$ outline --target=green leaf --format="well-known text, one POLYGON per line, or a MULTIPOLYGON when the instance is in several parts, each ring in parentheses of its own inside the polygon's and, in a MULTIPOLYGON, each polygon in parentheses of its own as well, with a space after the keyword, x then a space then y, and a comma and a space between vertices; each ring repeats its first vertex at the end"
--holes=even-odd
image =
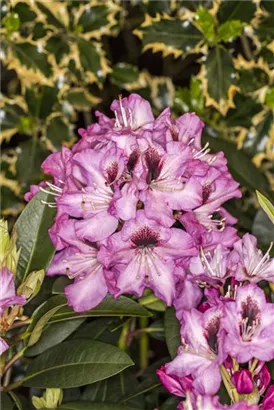
POLYGON ((95 5, 91 6, 87 5, 80 17, 77 24, 83 28, 83 33, 91 32, 95 32, 97 38, 102 36, 104 31, 108 31, 107 26, 111 26, 114 24, 109 22, 109 14, 112 13, 111 9, 107 3, 102 2, 102 4, 95 5))
POLYGON ((20 26, 20 18, 18 14, 13 12, 12 12, 8 14, 3 18, 2 22, 8 33, 10 33, 14 32, 18 30, 20 26))
POLYGON ((261 209, 260 209, 255 216, 252 228, 252 233, 256 236, 258 240, 261 245, 268 249, 270 244, 273 240, 274 236, 274 217, 272 217, 273 219, 272 225, 269 221, 269 219, 265 212, 261 209))
POLYGON ((262 194, 258 191, 256 190, 258 201, 261 207, 268 216, 272 223, 274 224, 274 205, 262 194))
POLYGON ((199 26, 205 37, 208 42, 212 43, 214 42, 216 38, 215 29, 215 22, 214 17, 210 14, 208 10, 202 7, 199 7, 196 12, 196 14, 195 19, 198 26, 199 26))
POLYGON ((153 21, 148 25, 139 27, 137 33, 139 32, 141 36, 143 45, 145 49, 152 48, 156 51, 160 50, 165 52, 165 56, 177 50, 180 52, 190 52, 192 48, 194 48, 202 41, 203 37, 202 33, 191 23, 187 20, 183 21, 178 19, 171 20, 163 18, 159 20, 153 21), (160 47, 156 48, 160 45, 160 47))
POLYGON ((273 32, 274 18, 274 14, 270 14, 269 16, 262 21, 260 23, 256 29, 255 30, 256 35, 258 36, 260 40, 267 43, 272 41, 273 39, 273 32))
POLYGON ((229 20, 231 21, 227 21, 220 26, 218 30, 218 40, 221 41, 226 42, 230 42, 234 40, 241 35, 242 30, 244 26, 244 23, 239 20, 229 20))
POLYGON ((45 5, 45 2, 37 1, 37 5, 40 10, 46 15, 48 23, 53 26, 60 29, 63 29, 64 27, 63 23, 58 19, 55 16, 50 10, 50 8, 45 5))
MULTIPOLYGON (((265 151, 269 137, 270 132, 274 122, 274 115, 272 111, 273 110, 269 110, 261 121, 252 129, 247 133, 243 146, 245 151, 251 156, 254 156, 259 153, 265 151)), ((259 186, 255 187, 255 189, 261 190, 259 186)))
POLYGON ((237 1, 223 1, 220 5, 217 16, 220 23, 223 23, 227 21, 234 20, 240 20, 249 23, 253 16, 256 10, 256 6, 254 2, 250 1, 244 1, 241 0, 237 1))
POLYGON ((268 107, 273 108, 274 108, 274 87, 270 88, 269 87, 266 93, 265 99, 265 103, 268 107))
POLYGON ((87 339, 96 340, 110 344, 117 345, 118 340, 120 335, 120 329, 113 330, 113 326, 116 324, 121 325, 122 321, 118 319, 108 318, 102 318, 91 321, 93 322, 83 324, 78 330, 72 337, 74 339, 87 339))
POLYGON ((71 137, 70 129, 68 124, 59 116, 54 116, 47 122, 46 131, 46 135, 47 139, 51 141, 52 145, 57 149, 61 148, 63 143, 69 141, 71 137))
POLYGON ((19 284, 23 281, 28 274, 32 271, 42 269, 46 270, 54 254, 54 248, 48 235, 48 229, 52 226, 55 213, 55 209, 49 207, 41 201, 47 202, 52 200, 52 195, 42 192, 40 192, 32 199, 21 214, 16 222, 15 227, 18 234, 17 247, 21 249, 17 271, 17 280, 19 284))
POLYGON ((28 367, 25 378, 23 379, 24 385, 31 387, 50 388, 50 387, 61 388, 71 388, 93 383, 107 378, 120 372, 126 368, 134 364, 128 355, 116 347, 101 342, 88 340, 79 340, 77 342, 73 341, 67 341, 55 346, 43 353, 32 361, 28 367))
POLYGON ((110 78, 111 83, 121 88, 125 88, 131 84, 137 82, 139 77, 139 72, 138 67, 130 64, 121 62, 122 63, 117 63, 113 68, 110 78))
POLYGON ((90 111, 91 108, 99 102, 99 99, 88 93, 87 90, 80 88, 75 88, 71 90, 66 94, 66 98, 73 107, 78 110, 85 111, 90 111))
POLYGON ((253 100, 250 96, 247 96, 243 94, 238 93, 234 99, 235 108, 230 108, 227 113, 225 119, 229 126, 235 127, 239 127, 239 126, 247 128, 251 127, 252 123, 252 117, 258 113, 262 110, 262 105, 253 100))
POLYGON ((52 293, 55 294, 63 294, 64 292, 64 288, 70 284, 72 283, 72 279, 71 281, 67 276, 59 276, 54 282, 52 289, 52 293))
POLYGON ((168 349, 169 352, 172 359, 176 356, 178 348, 181 344, 180 327, 181 327, 179 322, 175 314, 175 312, 174 308, 168 308, 165 313, 164 321, 165 335, 166 342, 168 349))
POLYGON ((70 319, 75 318, 83 317, 102 316, 123 316, 144 317, 148 317, 152 315, 145 309, 136 302, 124 296, 120 296, 116 301, 112 296, 107 296, 99 305, 92 309, 81 313, 74 312, 72 308, 68 307, 69 306, 62 308, 51 318, 50 322, 52 323, 70 319))
POLYGON ((65 297, 59 295, 51 298, 38 307, 34 313, 32 317, 32 321, 30 325, 27 330, 30 335, 27 345, 29 347, 35 344, 39 339, 42 333, 44 328, 50 319, 61 307, 66 305, 67 301, 65 297))
POLYGON ((176 409, 180 401, 180 399, 176 397, 170 397, 161 405, 159 410, 172 410, 176 409))
POLYGON ((214 152, 223 151, 225 155, 228 159, 228 166, 230 171, 235 179, 241 184, 245 186, 254 190, 257 189, 267 194, 269 191, 269 184, 264 174, 262 174, 258 168, 250 161, 250 157, 241 150, 238 150, 235 145, 231 142, 221 139, 221 137, 217 138, 211 137, 207 135, 204 135, 204 141, 209 142, 209 146, 214 152))
MULTIPOLYGON (((104 402, 107 404, 118 403, 122 396, 129 394, 133 390, 137 389, 139 384, 135 376, 129 371, 125 370, 117 375, 112 377, 93 384, 87 387, 81 397, 81 400, 95 402, 104 402)), ((135 408, 144 408, 145 406, 144 399, 142 395, 140 395, 132 400, 127 404, 135 408)))
POLYGON ((47 59, 47 55, 43 52, 40 52, 36 46, 27 42, 23 43, 12 43, 12 49, 14 54, 17 58, 22 66, 24 66, 35 71, 39 71, 43 73, 46 77, 50 77, 52 73, 52 69, 47 59))
POLYGON ((253 92, 264 86, 268 83, 269 79, 267 73, 263 70, 259 68, 254 68, 246 70, 243 66, 243 70, 238 71, 239 79, 239 85, 241 89, 242 93, 246 93, 253 92))
POLYGON ((16 133, 19 126, 20 118, 20 117, 25 116, 27 115, 23 108, 14 102, 14 104, 12 103, 6 103, 2 106, 1 111, 0 119, 0 123, 2 135, 3 139, 4 138, 6 134, 7 136, 12 135, 16 133))
POLYGON ((74 402, 70 403, 67 403, 62 405, 57 409, 68 410, 135 410, 132 408, 127 406, 121 405, 106 404, 102 403, 81 402, 74 402))
POLYGON ((59 34, 54 34, 48 39, 45 47, 54 57, 58 65, 61 61, 64 56, 69 53, 70 49, 69 45, 64 35, 57 33, 59 34))
POLYGON ((43 174, 41 168, 41 164, 47 156, 48 152, 42 142, 35 138, 33 138, 18 145, 18 156, 16 164, 16 168, 17 178, 22 184, 24 191, 29 189, 29 185, 37 183, 42 179, 43 174))
POLYGON ((228 91, 230 85, 235 83, 235 71, 231 54, 223 48, 219 46, 217 46, 210 51, 205 64, 207 73, 208 91, 209 95, 216 101, 219 102, 221 99, 226 100, 228 91))
POLYGON ((24 2, 20 2, 16 4, 13 10, 14 12, 18 14, 20 19, 22 23, 29 22, 33 22, 35 19, 37 17, 35 12, 34 11, 30 9, 29 4, 23 3, 24 2))
MULTIPOLYGON (((21 410, 29 410, 30 408, 30 404, 26 398, 22 395, 19 393, 16 394, 12 391, 9 392, 9 393, 12 398, 13 401, 16 407, 16 409, 21 410)), ((15 407, 13 407, 13 410, 15 410, 15 407)), ((5 410, 5 407, 4 408, 5 410)))
POLYGON ((13 410, 13 403, 10 397, 7 393, 3 392, 1 392, 1 409, 6 410, 13 410))
POLYGON ((102 66, 101 59, 102 53, 98 47, 89 41, 85 40, 81 38, 78 38, 77 45, 78 45, 80 62, 84 70, 93 75, 89 77, 91 83, 97 81, 102 82, 104 77, 106 73, 102 66), (95 78, 92 80, 93 76, 95 78))
POLYGON ((49 325, 43 332, 39 340, 32 346, 27 348, 25 355, 29 357, 35 356, 42 353, 48 349, 62 342, 71 334, 83 323, 85 319, 81 318, 73 320, 49 325))

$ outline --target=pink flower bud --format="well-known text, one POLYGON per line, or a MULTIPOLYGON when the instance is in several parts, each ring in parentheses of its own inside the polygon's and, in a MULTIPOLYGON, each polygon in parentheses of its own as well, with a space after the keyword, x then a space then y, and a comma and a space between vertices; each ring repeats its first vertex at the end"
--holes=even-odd
POLYGON ((274 406, 274 385, 271 385, 268 389, 264 398, 262 405, 262 410, 273 410, 274 406))
POLYGON ((250 394, 253 390, 254 386, 253 385, 252 375, 250 371, 245 369, 241 369, 233 374, 232 379, 233 384, 235 385, 237 390, 239 394, 250 394))

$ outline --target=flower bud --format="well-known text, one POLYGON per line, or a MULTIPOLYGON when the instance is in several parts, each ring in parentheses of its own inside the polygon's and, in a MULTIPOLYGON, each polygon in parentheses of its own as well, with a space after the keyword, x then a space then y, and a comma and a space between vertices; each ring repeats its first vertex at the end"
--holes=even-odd
POLYGON ((184 397, 186 393, 186 390, 190 390, 192 389, 192 385, 193 379, 189 376, 181 377, 181 378, 177 376, 174 374, 167 374, 167 366, 165 365, 156 371, 162 383, 168 391, 172 394, 182 397, 184 397))
POLYGON ((33 405, 37 410, 42 409, 54 409, 59 406, 62 402, 63 396, 63 392, 61 389, 53 388, 47 388, 46 391, 41 398, 34 396, 32 398, 32 403, 33 405))
POLYGON ((24 295, 27 299, 35 297, 39 291, 43 282, 45 274, 44 270, 40 270, 38 271, 34 271, 28 275, 25 281, 18 287, 17 292, 18 295, 24 295))
POLYGON ((253 390, 254 386, 253 384, 252 375, 250 371, 245 369, 241 369, 241 370, 235 372, 232 377, 232 381, 236 388, 239 394, 250 394, 253 390))
POLYGON ((9 271, 15 274, 18 261, 20 253, 20 251, 17 251, 16 246, 17 235, 14 232, 10 238, 8 231, 8 222, 1 218, 0 223, 0 234, 1 238, 0 249, 0 268, 6 267, 9 271))
POLYGON ((262 405, 262 410, 273 410, 274 406, 274 385, 271 385, 268 389, 264 398, 262 405))

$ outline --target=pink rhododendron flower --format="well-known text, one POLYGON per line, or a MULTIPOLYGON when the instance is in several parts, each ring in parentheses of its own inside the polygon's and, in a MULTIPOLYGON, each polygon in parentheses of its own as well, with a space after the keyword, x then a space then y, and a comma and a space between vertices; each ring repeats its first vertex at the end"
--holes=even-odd
POLYGON ((184 341, 183 346, 178 349, 178 354, 173 361, 166 365, 165 369, 166 375, 175 375, 179 378, 190 376, 193 378, 193 388, 198 392, 202 394, 208 394, 212 395, 217 393, 221 383, 221 376, 219 366, 224 362, 226 355, 223 350, 224 332, 220 326, 222 311, 218 308, 210 308, 204 314, 195 309, 185 312, 182 316, 183 325, 181 329, 181 335, 184 341))
POLYGON ((14 281, 14 275, 5 267, 1 269, 0 274, 0 315, 1 315, 6 307, 9 307, 15 305, 23 305, 26 301, 26 300, 25 296, 17 296, 16 293, 14 281))
POLYGON ((257 246, 257 240, 254 236, 249 234, 245 234, 241 240, 237 241, 234 245, 234 257, 237 262, 237 267, 235 275, 238 281, 247 281, 256 283, 262 280, 274 281, 274 259, 270 257, 269 253, 273 244, 271 244, 268 250, 264 256, 257 246))
POLYGON ((224 345, 225 351, 233 357, 240 363, 246 362, 254 358, 265 361, 273 360, 274 356, 274 305, 266 302, 266 298, 263 290, 253 284, 237 288, 235 301, 229 301, 224 306, 224 315, 222 321, 222 325, 227 333, 224 345))
POLYGON ((0 355, 2 355, 5 351, 9 349, 9 345, 7 343, 4 339, 0 337, 0 355))

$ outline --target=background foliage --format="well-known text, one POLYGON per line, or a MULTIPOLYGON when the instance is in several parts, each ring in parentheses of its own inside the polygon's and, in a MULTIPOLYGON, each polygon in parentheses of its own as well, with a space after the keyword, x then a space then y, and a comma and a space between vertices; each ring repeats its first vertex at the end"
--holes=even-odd
MULTIPOLYGON (((65 144, 69 146, 78 138, 76 129, 89 125, 94 119, 94 108, 107 112, 110 102, 120 94, 126 95, 134 90, 151 101, 156 115, 169 104, 176 115, 195 110, 205 123, 204 142, 209 142, 213 151, 223 150, 227 156, 232 174, 242 185, 244 196, 242 200, 232 201, 227 205, 232 214, 239 218, 240 231, 253 231, 263 248, 273 238, 273 231, 265 214, 259 209, 254 193, 256 188, 271 200, 273 187, 274 101, 274 43, 273 39, 274 3, 270 1, 111 1, 31 1, 9 0, 1 4, 2 28, 2 93, 0 117, 2 133, 2 213, 12 221, 24 207, 23 196, 30 184, 38 183, 43 177, 39 166, 48 154, 65 144)), ((178 324, 173 311, 148 293, 138 302, 124 297, 115 302, 107 300, 91 311, 79 315, 67 307, 62 294, 65 284, 63 278, 45 278, 40 292, 27 306, 24 313, 32 317, 24 339, 26 363, 35 358, 25 375, 25 365, 18 366, 17 375, 24 375, 23 384, 31 389, 31 395, 42 396, 42 391, 36 388, 49 386, 48 381, 56 376, 49 367, 48 353, 58 356, 58 364, 63 369, 57 378, 60 387, 68 386, 69 375, 64 366, 66 354, 77 346, 75 359, 82 367, 80 351, 87 356, 85 387, 79 388, 81 374, 74 369, 70 389, 64 390, 64 403, 78 401, 77 405, 62 404, 62 408, 75 409, 115 410, 113 403, 119 402, 117 410, 135 408, 152 410, 157 406, 162 410, 175 409, 176 399, 168 398, 155 373, 155 369, 169 360, 166 356, 173 356, 179 342, 178 324), (97 345, 93 348, 99 352, 101 343, 108 342, 109 356, 115 358, 116 371, 106 361, 98 366, 98 372, 89 372, 89 364, 95 364, 87 337, 97 345), (149 345, 150 357, 142 356, 141 352, 149 345), (92 379, 103 367, 106 373, 97 379, 92 379), (123 351, 128 350, 135 363, 134 368, 132 361, 123 351)), ((45 269, 53 254, 53 248, 47 237, 47 230, 53 219, 53 210, 41 205, 41 192, 36 205, 34 200, 16 222, 19 237, 17 245, 22 247, 17 272, 18 284, 36 269, 45 269)), ((21 394, 3 395, 7 409, 28 409, 30 405, 21 394)))

